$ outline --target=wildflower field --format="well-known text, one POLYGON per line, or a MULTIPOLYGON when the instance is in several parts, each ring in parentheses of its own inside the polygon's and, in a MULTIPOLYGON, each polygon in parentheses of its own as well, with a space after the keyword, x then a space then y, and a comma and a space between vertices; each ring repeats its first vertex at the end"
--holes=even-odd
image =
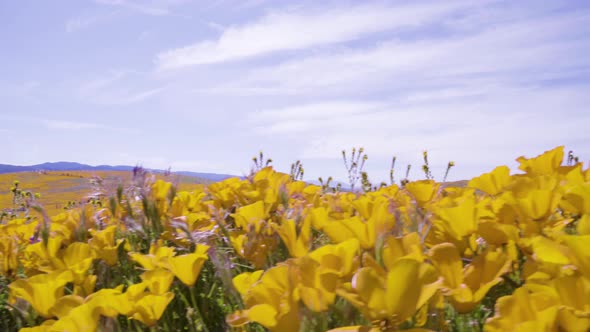
MULTIPOLYGON (((89 199, 103 197, 116 190, 117 186, 122 183, 128 183, 132 178, 132 172, 118 171, 49 171, 45 172, 24 172, 0 174, 0 208, 13 208, 14 194, 9 188, 13 187, 15 181, 25 186, 27 191, 40 194, 36 200, 49 215, 54 215, 68 208, 87 202, 89 199)), ((175 183, 178 189, 190 191, 203 188, 201 184, 211 182, 205 179, 187 176, 155 174, 156 179, 161 179, 175 183)), ((17 209, 23 206, 16 206, 17 209)))
MULTIPOLYGON (((34 183, 19 182, 11 193, 25 204, 23 210, 3 215, 0 227, 0 331, 267 331, 590 331, 590 170, 581 163, 565 158, 563 146, 533 158, 518 157, 520 171, 512 174, 505 165, 469 180, 465 186, 455 187, 434 181, 425 167, 426 180, 393 183, 377 187, 369 185, 366 177, 351 172, 352 180, 364 180, 362 188, 344 191, 325 183, 314 185, 301 181, 302 165, 294 163, 291 174, 280 173, 262 164, 247 179, 234 178, 184 190, 140 170, 109 194, 50 215, 39 202, 40 197, 26 188, 34 183)), ((346 167, 353 170, 359 159, 346 167)))

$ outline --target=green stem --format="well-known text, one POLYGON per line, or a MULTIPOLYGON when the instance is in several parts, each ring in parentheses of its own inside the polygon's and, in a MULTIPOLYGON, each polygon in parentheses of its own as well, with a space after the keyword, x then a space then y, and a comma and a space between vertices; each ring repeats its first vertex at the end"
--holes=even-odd
POLYGON ((164 320, 164 327, 165 331, 169 332, 171 331, 170 329, 170 325, 168 324, 168 320, 164 320))
POLYGON ((195 312, 200 320, 203 326, 203 328, 205 332, 209 332, 209 331, 204 320, 197 302, 196 299, 194 288, 194 285, 193 287, 189 287, 191 299, 195 312))
MULTIPOLYGON (((180 295, 181 299, 186 306, 187 309, 192 307, 192 306, 182 291, 178 290, 177 293, 180 295)), ((197 330, 194 322, 192 319, 192 317, 187 317, 189 322, 191 331, 193 332, 197 332, 197 330)))
POLYGON ((212 297, 213 293, 215 290, 216 285, 217 281, 215 280, 208 294, 207 293, 207 298, 210 299, 212 297))
POLYGON ((137 332, 143 332, 141 328, 137 323, 138 322, 134 320, 133 322, 132 322, 137 332))

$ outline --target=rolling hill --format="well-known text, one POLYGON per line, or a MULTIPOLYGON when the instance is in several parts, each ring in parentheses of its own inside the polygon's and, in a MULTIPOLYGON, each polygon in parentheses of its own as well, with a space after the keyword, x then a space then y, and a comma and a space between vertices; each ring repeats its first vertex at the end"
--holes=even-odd
MULTIPOLYGON (((0 210, 15 208, 12 201, 13 195, 10 190, 13 185, 14 181, 18 181, 21 189, 42 195, 39 201, 50 215, 60 212, 70 201, 77 202, 95 194, 97 189, 92 183, 94 179, 99 178, 102 184, 100 191, 107 195, 113 195, 118 185, 129 183, 132 177, 134 167, 121 165, 116 166, 104 165, 94 166, 73 162, 53 162, 27 166, 21 166, 0 164, 0 210)), ((225 174, 203 173, 186 171, 176 172, 167 172, 163 170, 149 169, 158 178, 175 183, 179 190, 192 190, 212 182, 216 182, 234 176, 225 174)))
MULTIPOLYGON (((102 165, 94 166, 73 162, 59 161, 61 162, 48 162, 40 164, 25 166, 12 165, 4 164, 0 164, 0 174, 22 172, 56 171, 129 171, 133 170, 134 166, 120 165, 110 166, 112 165, 102 165)), ((212 181, 219 181, 227 178, 234 177, 234 175, 211 173, 206 173, 187 171, 172 172, 172 173, 186 176, 190 176, 212 181)), ((152 172, 157 173, 164 173, 164 170, 152 169, 148 169, 152 172)))

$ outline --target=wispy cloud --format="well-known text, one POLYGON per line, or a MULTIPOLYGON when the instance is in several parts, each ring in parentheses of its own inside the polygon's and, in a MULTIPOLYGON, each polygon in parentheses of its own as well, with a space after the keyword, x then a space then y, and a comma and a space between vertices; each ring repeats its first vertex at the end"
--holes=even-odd
MULTIPOLYGON (((375 46, 324 52, 319 54, 250 70, 242 79, 211 88, 207 91, 218 94, 229 93, 258 95, 291 94, 295 91, 300 94, 343 93, 388 90, 406 91, 418 88, 428 88, 454 89, 454 93, 463 94, 456 88, 473 90, 475 86, 498 85, 517 85, 562 78, 583 73, 590 65, 590 59, 586 57, 572 57, 568 54, 584 54, 590 51, 590 37, 580 31, 590 32, 588 26, 583 23, 590 19, 590 11, 557 15, 545 19, 523 20, 480 27, 478 31, 443 37, 427 37, 421 40, 389 40, 375 46)), ((408 91, 415 97, 418 91, 408 91)))
POLYGON ((105 126, 98 124, 94 123, 78 122, 69 121, 51 120, 44 120, 43 122, 46 128, 56 130, 72 130, 95 129, 104 129, 105 126))
POLYGON ((42 124, 49 130, 67 131, 78 131, 93 130, 112 131, 128 133, 136 133, 139 131, 137 129, 117 127, 99 123, 86 122, 70 121, 46 119, 41 120, 42 124))
MULTIPOLYGON (((523 154, 532 155, 563 143, 582 157, 590 155, 587 106, 590 100, 590 6, 584 1, 487 0, 355 1, 236 1, 134 0, 93 0, 73 6, 40 2, 38 11, 29 12, 31 19, 8 26, 5 65, 0 81, 1 128, 40 128, 20 138, 20 143, 38 147, 33 158, 45 159, 74 154, 80 161, 102 159, 114 147, 147 159, 132 157, 131 164, 141 160, 165 167, 197 169, 215 167, 183 159, 189 151, 219 162, 218 172, 238 164, 246 167, 251 153, 261 150, 272 156, 280 170, 288 169, 288 162, 299 158, 305 163, 308 177, 330 174, 339 179, 340 150, 363 145, 380 175, 386 173, 392 153, 401 161, 419 165, 422 149, 430 150, 433 164, 455 159, 457 177, 466 178, 523 154), (72 20, 46 36, 43 14, 50 12, 72 20), (92 29, 92 42, 74 33, 100 25, 102 29, 92 29), (178 133, 198 132, 208 140, 188 140, 178 133), (120 139, 132 130, 125 125, 141 131, 131 139, 120 139), (72 142, 67 152, 54 149, 65 141, 72 142), (22 40, 32 40, 20 53, 12 50, 20 50, 22 40), (102 21, 111 12, 113 25, 102 21), (177 19, 188 12, 190 19, 177 19), (41 36, 49 37, 44 41, 34 42, 41 36)), ((6 160, 23 158, 22 148, 14 144, 5 146, 6 160)), ((23 10, 9 4, 10 13, 23 10)))
POLYGON ((105 103, 111 104, 124 105, 142 102, 158 94, 164 90, 164 88, 153 88, 155 89, 150 89, 143 91, 136 92, 121 96, 113 98, 109 100, 104 100, 105 103))
POLYGON ((412 26, 418 26, 461 8, 468 7, 467 2, 454 2, 440 3, 436 2, 419 5, 392 6, 372 5, 354 6, 329 10, 318 10, 311 12, 301 12, 296 10, 272 12, 258 20, 245 25, 226 28, 218 39, 203 41, 184 47, 160 53, 156 58, 157 67, 164 70, 179 68, 192 65, 217 63, 286 50, 294 50, 355 40, 365 35, 383 31, 412 26))
POLYGON ((108 19, 108 18, 112 17, 112 13, 106 14, 100 14, 96 14, 79 16, 67 20, 65 24, 65 28, 66 32, 71 33, 82 30, 86 29, 103 21, 108 19))
POLYGON ((164 16, 173 14, 171 8, 172 6, 181 4, 187 2, 187 0, 138 0, 134 1, 130 0, 95 0, 95 2, 100 4, 113 6, 127 9, 143 14, 153 16, 164 16))
POLYGON ((132 73, 128 71, 120 70, 114 70, 100 77, 94 78, 82 83, 78 88, 79 92, 85 95, 91 95, 111 86, 115 83, 127 77, 132 73))
POLYGON ((590 102, 590 96, 584 93, 588 86, 582 86, 578 90, 538 88, 525 89, 518 91, 488 91, 485 95, 474 98, 467 96, 458 96, 443 102, 437 98, 422 98, 419 103, 391 100, 387 103, 375 105, 358 102, 343 101, 337 108, 345 109, 348 102, 350 111, 331 116, 338 102, 311 104, 265 112, 263 116, 252 117, 255 126, 250 129, 253 134, 271 137, 283 137, 293 134, 296 138, 302 160, 307 161, 317 159, 340 159, 339 151, 355 146, 363 146, 372 159, 384 161, 396 154, 402 162, 420 164, 419 152, 425 149, 433 152, 433 161, 439 169, 450 159, 456 160, 464 170, 474 168, 468 171, 474 175, 485 170, 485 162, 491 157, 512 160, 525 148, 540 150, 559 145, 566 141, 584 140, 588 136, 584 128, 590 120, 590 116, 585 113, 585 103, 590 102), (549 121, 535 114, 554 114, 549 121), (290 111, 298 109, 315 110, 298 114, 290 111), (555 114, 554 109, 561 109, 563 113, 555 114))
POLYGON ((17 82, 10 84, 5 84, 0 81, 0 96, 15 97, 26 97, 39 90, 41 83, 38 81, 33 81, 17 82))
POLYGON ((312 131, 316 129, 324 128, 328 125, 334 124, 337 125, 339 119, 365 115, 377 111, 382 110, 385 105, 381 103, 356 101, 335 101, 327 102, 315 103, 262 111, 254 112, 249 116, 249 121, 256 125, 254 131, 259 133, 294 134, 312 131))
POLYGON ((158 88, 149 87, 141 89, 137 87, 144 85, 143 79, 145 74, 139 72, 120 70, 115 70, 103 76, 89 80, 81 84, 78 89, 79 94, 81 98, 87 101, 91 101, 98 104, 113 105, 128 105, 142 102, 155 96, 165 90, 165 87, 156 87, 158 88))

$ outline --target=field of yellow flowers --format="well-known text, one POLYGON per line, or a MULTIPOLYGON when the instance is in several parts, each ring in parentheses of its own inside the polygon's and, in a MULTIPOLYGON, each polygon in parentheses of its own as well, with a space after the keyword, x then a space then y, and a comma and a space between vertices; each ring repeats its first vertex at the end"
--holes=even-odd
MULTIPOLYGON (((92 197, 102 196, 115 189, 119 184, 129 182, 132 177, 132 172, 116 171, 45 171, 41 172, 24 172, 0 174, 0 209, 7 208, 13 208, 13 202, 14 196, 12 191, 4 190, 13 187, 15 181, 26 186, 27 191, 41 194, 37 202, 43 205, 44 210, 50 215, 54 215, 73 205, 78 205, 92 197)), ((187 176, 155 174, 156 179, 161 179, 175 183, 179 190, 193 190, 199 188, 201 183, 206 183, 206 180, 187 176)))
POLYGON ((303 182, 267 167, 244 179, 232 178, 192 191, 177 191, 173 185, 141 172, 112 196, 97 204, 87 204, 50 217, 31 197, 27 198, 28 214, 0 222, 0 330, 5 331, 279 331, 572 331, 590 331, 590 171, 578 163, 564 166, 564 149, 559 147, 534 158, 518 157, 521 173, 512 175, 505 165, 470 180, 466 187, 446 187, 432 180, 415 181, 364 192, 337 192, 303 182))

